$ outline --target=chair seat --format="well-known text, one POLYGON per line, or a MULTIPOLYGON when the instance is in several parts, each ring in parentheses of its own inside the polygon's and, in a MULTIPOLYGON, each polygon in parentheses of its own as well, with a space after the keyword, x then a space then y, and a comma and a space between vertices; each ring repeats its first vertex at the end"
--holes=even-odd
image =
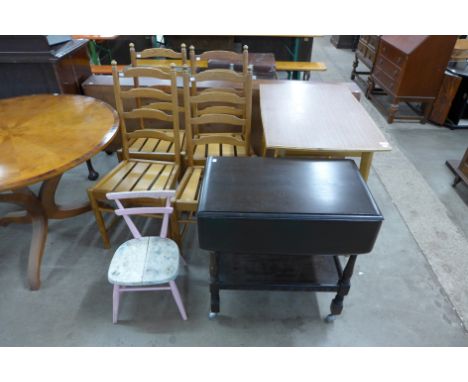
MULTIPOLYGON (((194 145, 194 153, 193 157, 196 165, 203 164, 208 156, 239 157, 247 156, 247 154, 244 146, 239 146, 230 144, 212 143, 207 144, 194 145)), ((232 137, 243 140, 241 133, 216 133, 215 135, 232 137)), ((204 133, 195 135, 194 139, 202 138, 203 137, 213 135, 212 133, 204 133)))
POLYGON ((176 194, 176 198, 175 205, 176 209, 180 212, 196 212, 198 205, 199 194, 204 172, 204 167, 200 166, 195 166, 187 168, 182 179, 177 187, 176 194))
POLYGON ((140 191, 159 190, 174 189, 179 173, 179 165, 170 162, 130 159, 131 160, 121 162, 106 176, 93 187, 93 192, 101 198, 105 198, 105 194, 109 192, 140 191))
POLYGON ((108 273, 108 279, 110 283, 122 286, 145 286, 166 283, 176 278, 178 273, 179 265, 179 250, 177 244, 170 239, 156 236, 152 236, 135 239, 131 239, 120 246, 115 253, 111 262, 108 273))
MULTIPOLYGON (((139 139, 134 139, 129 142, 129 154, 131 158, 141 159, 168 160, 173 160, 174 156, 174 146, 173 142, 163 140, 154 138, 137 138, 139 139)), ((185 131, 179 131, 180 139, 180 150, 183 151, 185 146, 185 131)), ((170 136, 173 136, 173 130, 169 129, 160 129, 160 131, 170 136)), ((119 161, 122 156, 122 150, 118 149, 119 161)))

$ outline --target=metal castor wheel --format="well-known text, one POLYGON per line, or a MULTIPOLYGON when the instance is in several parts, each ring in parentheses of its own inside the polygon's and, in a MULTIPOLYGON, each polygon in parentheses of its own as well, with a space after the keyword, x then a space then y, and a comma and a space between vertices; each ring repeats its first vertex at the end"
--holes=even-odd
POLYGON ((330 314, 323 320, 327 323, 332 323, 336 320, 337 316, 332 314, 330 314))
POLYGON ((219 313, 215 312, 210 312, 208 316, 209 320, 214 320, 218 317, 219 313))

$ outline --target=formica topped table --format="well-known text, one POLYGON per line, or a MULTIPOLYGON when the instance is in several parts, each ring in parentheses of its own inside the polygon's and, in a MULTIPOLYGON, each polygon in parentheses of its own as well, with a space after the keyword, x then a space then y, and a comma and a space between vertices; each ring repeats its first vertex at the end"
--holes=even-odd
POLYGON ((367 181, 374 152, 387 151, 392 149, 382 133, 363 107, 351 93, 345 84, 313 84, 296 81, 283 84, 260 84, 260 106, 264 132, 264 156, 269 148, 274 150, 275 156, 284 155, 324 156, 337 157, 361 157, 360 170, 362 177, 367 181))
POLYGON ((109 105, 94 98, 76 95, 33 95, 0 100, 0 201, 18 205, 26 211, 0 217, 0 225, 32 222, 33 234, 28 263, 28 280, 31 289, 38 289, 40 285, 40 264, 47 236, 48 219, 62 219, 78 215, 91 209, 88 203, 71 207, 60 206, 55 203, 55 192, 62 174, 66 171, 89 159, 108 145, 118 130, 118 115, 109 105), (43 180, 38 197, 27 187, 43 180))
POLYGON ((211 157, 207 161, 197 214, 199 243, 200 248, 211 251, 210 266, 211 317, 219 312, 219 289, 300 290, 338 292, 331 305, 331 319, 342 312, 344 296, 349 292, 351 278, 357 255, 370 252, 374 246, 383 218, 354 161, 347 159, 310 160, 249 157, 245 158, 211 157), (338 255, 351 255, 343 270, 338 255))

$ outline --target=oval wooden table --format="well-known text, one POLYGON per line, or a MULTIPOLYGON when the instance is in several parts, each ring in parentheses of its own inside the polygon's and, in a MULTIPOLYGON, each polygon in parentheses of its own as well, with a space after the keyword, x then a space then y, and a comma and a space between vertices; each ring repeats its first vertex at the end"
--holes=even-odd
POLYGON ((33 231, 28 263, 28 280, 30 288, 34 290, 40 288, 40 266, 47 236, 48 219, 62 219, 78 215, 91 209, 88 203, 77 206, 63 206, 55 203, 55 193, 62 174, 66 171, 89 159, 108 145, 118 130, 118 116, 115 110, 104 102, 90 97, 75 95, 33 95, 0 100, 0 202, 12 203, 21 207, 23 211, 12 213, 0 218, 0 226, 12 223, 32 223, 33 231), (43 181, 38 196, 33 193, 27 186, 43 181))

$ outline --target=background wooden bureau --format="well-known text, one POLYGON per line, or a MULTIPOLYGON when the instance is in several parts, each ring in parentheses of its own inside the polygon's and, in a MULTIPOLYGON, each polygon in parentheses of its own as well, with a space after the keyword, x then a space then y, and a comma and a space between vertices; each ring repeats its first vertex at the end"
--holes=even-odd
POLYGON ((369 78, 367 93, 368 98, 372 95, 376 84, 380 86, 390 97, 391 101, 390 109, 388 113, 388 122, 392 123, 395 118, 404 119, 418 119, 425 122, 441 86, 445 70, 457 38, 456 36, 445 36, 382 36, 380 42, 372 72, 369 78), (415 102, 424 104, 424 117, 397 115, 400 102, 415 102))

